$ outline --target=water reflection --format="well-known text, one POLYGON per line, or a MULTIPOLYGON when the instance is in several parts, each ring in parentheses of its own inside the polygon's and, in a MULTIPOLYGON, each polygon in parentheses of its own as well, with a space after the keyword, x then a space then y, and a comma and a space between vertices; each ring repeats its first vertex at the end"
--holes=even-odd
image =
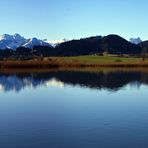
POLYGON ((117 91, 121 89, 125 86, 129 84, 132 87, 139 87, 143 84, 148 84, 148 72, 134 71, 110 71, 106 72, 106 71, 91 72, 85 71, 87 72, 73 71, 51 71, 53 72, 35 73, 28 73, 24 74, 24 73, 15 74, 1 73, 0 76, 0 92, 4 91, 5 92, 10 91, 14 91, 18 92, 23 89, 27 87, 30 87, 35 88, 41 86, 53 86, 64 87, 64 85, 71 85, 73 86, 78 85, 81 87, 85 87, 93 89, 106 89, 109 91, 117 91))

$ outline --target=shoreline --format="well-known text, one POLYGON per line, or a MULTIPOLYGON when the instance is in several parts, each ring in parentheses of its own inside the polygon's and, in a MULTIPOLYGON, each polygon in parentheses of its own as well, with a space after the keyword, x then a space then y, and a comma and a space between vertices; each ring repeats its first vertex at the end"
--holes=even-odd
POLYGON ((9 59, 1 60, 0 63, 0 69, 45 69, 64 68, 106 68, 148 68, 148 59, 145 59, 145 61, 142 60, 142 58, 138 58, 130 57, 126 58, 124 57, 112 56, 108 55, 110 56, 102 56, 104 57, 96 56, 87 56, 69 57, 52 57, 36 58, 28 60, 7 60, 9 59))
POLYGON ((84 68, 56 68, 40 69, 20 69, 16 68, 18 69, 12 68, 4 69, 0 69, 0 73, 3 74, 26 74, 33 73, 31 74, 35 73, 38 74, 42 73, 46 73, 55 72, 53 73, 60 72, 79 72, 86 73, 84 72, 93 73, 97 73, 101 72, 105 73, 114 72, 144 72, 148 73, 148 68, 121 68, 105 67, 100 67, 96 68, 92 67, 86 67, 84 68))
POLYGON ((148 62, 142 62, 138 63, 132 62, 134 63, 130 62, 124 63, 120 62, 112 63, 97 63, 99 64, 93 63, 77 62, 70 62, 66 61, 61 63, 60 62, 40 61, 35 61, 29 60, 31 61, 0 61, 0 69, 44 69, 65 68, 102 68, 100 67, 105 68, 148 68, 148 62))

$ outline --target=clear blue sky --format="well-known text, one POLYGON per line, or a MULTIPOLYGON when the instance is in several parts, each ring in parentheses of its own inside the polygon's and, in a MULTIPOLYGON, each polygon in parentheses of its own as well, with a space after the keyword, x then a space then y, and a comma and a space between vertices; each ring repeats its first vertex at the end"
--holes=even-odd
POLYGON ((35 36, 42 39, 46 38, 50 40, 63 39, 63 38, 70 39, 77 38, 86 37, 94 35, 98 35, 117 34, 127 38, 140 36, 143 40, 148 39, 148 0, 0 0, 0 34, 8 33, 9 34, 19 33, 26 37, 31 37, 35 36))

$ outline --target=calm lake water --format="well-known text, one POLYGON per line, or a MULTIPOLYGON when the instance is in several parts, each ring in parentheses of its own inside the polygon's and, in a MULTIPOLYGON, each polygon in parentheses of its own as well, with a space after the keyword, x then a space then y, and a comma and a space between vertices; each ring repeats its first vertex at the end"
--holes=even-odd
POLYGON ((29 74, 21 73, 14 74, 2 73, 0 75, 0 147, 3 148, 147 148, 148 146, 148 72, 136 71, 103 71, 93 72, 51 71, 53 72, 35 73, 27 73, 29 74))

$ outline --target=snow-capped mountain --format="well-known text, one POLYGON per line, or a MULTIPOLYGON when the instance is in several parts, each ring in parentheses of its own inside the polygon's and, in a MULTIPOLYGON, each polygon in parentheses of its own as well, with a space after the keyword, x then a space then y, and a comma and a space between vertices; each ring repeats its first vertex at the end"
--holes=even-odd
POLYGON ((5 34, 3 35, 1 35, 0 38, 0 49, 15 49, 23 45, 26 41, 26 39, 18 34, 11 35, 5 34))
POLYGON ((137 38, 130 38, 130 42, 134 44, 138 44, 142 42, 142 41, 139 37, 137 38))
POLYGON ((27 39, 18 34, 11 35, 7 34, 3 34, 5 35, 1 35, 0 38, 0 49, 4 50, 5 49, 12 49, 14 50, 18 48, 19 47, 33 48, 35 46, 51 46, 50 44, 39 39, 35 38, 27 39))
POLYGON ((28 39, 27 42, 22 46, 28 48, 33 48, 33 46, 52 46, 48 43, 43 41, 36 38, 30 38, 32 39, 28 39))
POLYGON ((68 41, 67 39, 60 39, 62 40, 58 40, 46 41, 46 42, 50 44, 54 47, 57 45, 68 41))

